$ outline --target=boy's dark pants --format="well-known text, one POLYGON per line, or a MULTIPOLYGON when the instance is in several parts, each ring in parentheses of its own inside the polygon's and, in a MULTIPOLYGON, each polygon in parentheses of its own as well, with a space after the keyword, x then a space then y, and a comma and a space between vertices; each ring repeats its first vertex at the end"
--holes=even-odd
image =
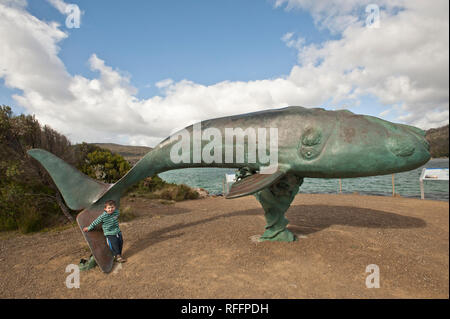
POLYGON ((107 243, 113 254, 113 256, 120 255, 122 254, 123 241, 122 234, 120 231, 117 235, 106 235, 107 243))

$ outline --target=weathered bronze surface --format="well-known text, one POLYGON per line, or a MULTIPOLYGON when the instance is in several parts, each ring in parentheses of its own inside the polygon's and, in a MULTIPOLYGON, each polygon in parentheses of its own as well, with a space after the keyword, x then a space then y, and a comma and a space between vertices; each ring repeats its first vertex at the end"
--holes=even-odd
MULTIPOLYGON (((96 261, 99 266, 104 272, 108 272, 112 269, 113 265, 113 260, 114 258, 111 251, 106 243, 106 239, 101 228, 88 232, 82 232, 83 235, 89 246, 96 261)), ((77 222, 81 229, 85 226, 90 225, 103 211, 99 209, 95 210, 86 209, 77 215, 77 222)))
MULTIPOLYGON (((303 178, 347 178, 388 174, 411 170, 421 166, 430 159, 429 146, 425 138, 425 132, 412 126, 392 123, 372 116, 358 115, 346 110, 330 111, 318 108, 288 107, 208 120, 201 122, 201 129, 215 128, 221 135, 221 162, 205 162, 203 158, 196 163, 194 142, 195 138, 192 125, 186 128, 190 137, 189 162, 175 163, 170 156, 172 147, 176 146, 179 139, 168 137, 142 158, 123 178, 113 185, 108 185, 92 180, 50 153, 39 149, 30 150, 29 154, 40 162, 49 172, 70 208, 75 209, 87 208, 81 214, 90 216, 86 220, 78 218, 80 228, 87 226, 89 221, 102 212, 104 201, 111 199, 118 201, 125 190, 142 179, 168 170, 192 167, 218 167, 235 168, 249 171, 249 175, 233 185, 227 198, 232 198, 255 194, 265 210, 268 225, 272 224, 275 202, 279 204, 275 215, 283 215, 274 225, 282 225, 285 212, 296 194, 303 178), (227 128, 255 129, 262 128, 278 128, 278 159, 277 168, 272 175, 257 174, 261 168, 269 163, 262 163, 258 156, 255 162, 249 160, 249 144, 255 144, 256 150, 263 145, 269 145, 269 134, 263 138, 258 136, 254 143, 245 140, 232 139, 231 143, 225 137, 227 128), (226 162, 226 147, 244 148, 244 161, 238 161, 234 155, 232 162, 226 162), (275 186, 288 176, 295 176, 296 180, 288 178, 289 192, 281 196, 277 193, 281 190, 275 186)), ((86 238, 101 269, 106 272, 111 271, 109 259, 104 262, 99 261, 100 255, 105 257, 106 244, 86 238), (98 245, 102 246, 102 252, 98 252, 98 245)), ((262 236, 267 240, 294 240, 282 230, 281 237, 262 236)), ((200 151, 209 144, 210 140, 200 140, 200 151)))
POLYGON ((289 221, 285 218, 285 214, 293 200, 297 194, 303 182, 303 178, 289 173, 285 175, 273 185, 260 191, 255 194, 256 199, 260 202, 265 212, 265 218, 267 223, 265 227, 265 231, 258 241, 288 241, 288 242, 296 240, 296 236, 286 229, 289 221))

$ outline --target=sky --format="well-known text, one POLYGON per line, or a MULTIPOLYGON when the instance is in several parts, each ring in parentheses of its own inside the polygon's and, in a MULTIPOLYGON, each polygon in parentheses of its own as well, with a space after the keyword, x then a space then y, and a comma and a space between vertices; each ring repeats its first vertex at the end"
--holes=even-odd
POLYGON ((38 120, 64 134, 74 143, 85 141, 154 146, 171 133, 195 122, 212 118, 295 105, 307 107, 322 107, 329 110, 344 109, 426 129, 447 124, 449 107, 449 2, 445 0, 424 1, 420 0, 340 0, 334 1, 314 0, 194 0, 111 1, 103 0, 0 0, 0 103, 11 106, 15 114, 34 114, 38 120))

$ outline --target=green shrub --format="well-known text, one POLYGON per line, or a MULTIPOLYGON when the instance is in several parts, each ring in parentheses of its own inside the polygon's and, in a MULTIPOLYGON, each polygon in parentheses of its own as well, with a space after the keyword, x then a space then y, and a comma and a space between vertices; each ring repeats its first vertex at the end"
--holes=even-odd
POLYGON ((180 185, 166 182, 157 175, 150 178, 147 178, 141 182, 131 190, 133 193, 129 192, 131 197, 139 196, 151 199, 162 199, 172 201, 178 201, 194 199, 200 198, 198 192, 186 185, 182 184, 180 185))
POLYGON ((18 228, 17 223, 14 217, 12 212, 8 212, 4 211, 6 212, 0 212, 0 231, 4 231, 15 230, 18 228))
POLYGON ((199 195, 196 191, 192 189, 188 186, 183 184, 179 185, 171 185, 166 187, 162 190, 161 190, 159 194, 159 198, 165 199, 168 200, 180 201, 185 200, 196 199, 200 196, 199 195))
POLYGON ((158 190, 162 189, 168 185, 173 185, 169 183, 168 183, 161 179, 158 175, 154 175, 153 177, 147 178, 140 182, 138 186, 138 190, 142 192, 154 192, 158 190))
POLYGON ((27 233, 34 232, 38 231, 43 228, 44 222, 43 215, 38 213, 37 209, 32 206, 22 207, 22 213, 19 217, 17 221, 19 231, 23 233, 27 233))

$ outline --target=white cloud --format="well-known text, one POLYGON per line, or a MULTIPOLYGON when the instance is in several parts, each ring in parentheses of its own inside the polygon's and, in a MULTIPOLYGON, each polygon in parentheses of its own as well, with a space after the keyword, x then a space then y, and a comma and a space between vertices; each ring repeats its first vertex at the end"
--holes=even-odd
POLYGON ((65 14, 70 7, 69 8, 69 4, 65 3, 63 0, 47 0, 50 4, 56 8, 60 13, 65 14))
POLYGON ((281 40, 286 43, 286 46, 300 50, 301 50, 303 46, 305 41, 304 38, 299 38, 295 39, 294 37, 294 33, 292 32, 288 32, 282 36, 281 40))
POLYGON ((160 89, 168 87, 172 85, 173 84, 173 80, 171 79, 167 79, 160 81, 155 84, 156 87, 160 89))
MULTIPOLYGON (((299 65, 295 66, 291 72, 291 79, 310 78, 314 86, 326 91, 334 102, 347 98, 357 98, 367 94, 375 96, 384 104, 389 105, 403 102, 403 107, 397 119, 425 128, 434 127, 448 123, 448 90, 449 80, 448 71, 449 39, 448 1, 425 2, 419 1, 380 1, 380 8, 386 7, 386 11, 381 11, 381 27, 377 29, 366 27, 360 23, 347 25, 341 35, 340 39, 323 43, 319 46, 315 45, 304 46, 299 49, 299 65), (394 8, 401 9, 395 13, 394 8)), ((324 1, 280 0, 275 3, 279 6, 285 4, 288 9, 297 7, 311 11, 316 17, 316 22, 332 29, 337 29, 328 22, 336 16, 345 16, 353 12, 364 11, 365 2, 337 1, 327 6, 324 1)), ((305 86, 306 82, 300 81, 298 85, 305 86)))
MULTIPOLYGON (((289 32, 280 37, 288 46, 299 51, 298 62, 286 76, 254 81, 226 81, 207 86, 187 80, 175 82, 171 79, 161 80, 154 85, 164 94, 147 99, 137 99, 137 88, 132 86, 126 73, 111 67, 94 53, 89 60, 90 68, 98 75, 92 78, 69 74, 58 56, 59 48, 58 43, 68 36, 57 23, 41 21, 27 12, 25 1, 0 0, 0 37, 4 45, 0 50, 0 76, 8 87, 20 89, 22 93, 14 96, 17 102, 44 123, 69 136, 74 142, 113 141, 132 144, 153 146, 175 128, 181 128, 198 120, 291 105, 316 106, 328 102, 336 109, 349 104, 358 105, 360 97, 367 95, 374 96, 391 109, 390 115, 397 114, 398 120, 425 128, 438 126, 448 123, 448 2, 399 1, 392 4, 382 1, 386 11, 382 12, 381 28, 371 29, 364 27, 364 7, 355 1, 338 2, 343 6, 321 1, 279 0, 277 6, 298 7, 310 11, 319 27, 331 29, 341 35, 340 39, 313 45, 305 45, 302 37, 289 32), (395 7, 402 8, 399 12, 392 11, 395 7)), ((65 2, 56 0, 48 0, 61 11, 65 2)))
POLYGON ((316 25, 320 28, 325 28, 336 34, 343 32, 346 29, 351 26, 362 26, 365 21, 365 8, 370 4, 374 3, 383 9, 385 13, 390 14, 394 11, 405 6, 407 0, 378 0, 375 2, 372 0, 336 0, 332 1, 326 0, 275 0, 274 3, 275 7, 281 7, 285 5, 286 10, 301 9, 309 12, 312 16, 316 25))
POLYGON ((0 4, 3 4, 4 6, 13 7, 23 8, 27 6, 27 1, 25 0, 0 0, 0 4))

